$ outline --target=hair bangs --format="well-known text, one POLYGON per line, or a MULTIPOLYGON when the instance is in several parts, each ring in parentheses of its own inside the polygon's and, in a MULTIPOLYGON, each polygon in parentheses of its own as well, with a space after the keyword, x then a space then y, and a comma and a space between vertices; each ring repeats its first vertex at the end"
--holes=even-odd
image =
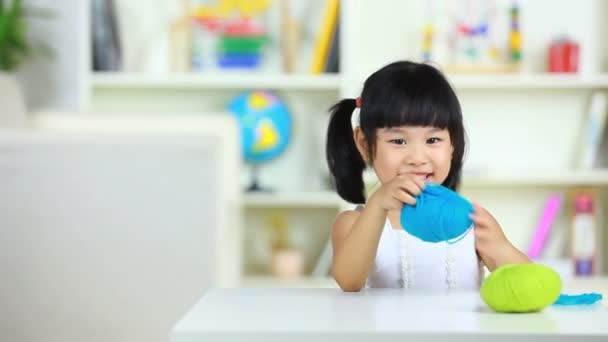
POLYGON ((448 128, 454 119, 460 117, 459 113, 454 113, 455 105, 459 108, 458 102, 455 95, 450 86, 447 82, 432 82, 434 87, 430 87, 429 83, 423 81, 417 84, 414 82, 407 84, 399 84, 402 86, 395 90, 385 92, 382 97, 386 97, 378 103, 384 103, 380 111, 371 116, 374 120, 373 126, 377 128, 391 127, 408 125, 417 126, 427 126, 437 127, 443 129, 448 128))

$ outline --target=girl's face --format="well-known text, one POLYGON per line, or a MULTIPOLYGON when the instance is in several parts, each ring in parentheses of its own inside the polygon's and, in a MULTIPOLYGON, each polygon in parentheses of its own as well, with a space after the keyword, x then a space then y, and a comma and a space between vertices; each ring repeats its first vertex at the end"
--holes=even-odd
POLYGON ((399 126, 397 127, 377 129, 376 152, 372 164, 380 181, 384 183, 401 174, 412 174, 424 181, 431 181, 440 184, 446 179, 450 170, 453 148, 448 130, 434 127, 410 126, 399 126))

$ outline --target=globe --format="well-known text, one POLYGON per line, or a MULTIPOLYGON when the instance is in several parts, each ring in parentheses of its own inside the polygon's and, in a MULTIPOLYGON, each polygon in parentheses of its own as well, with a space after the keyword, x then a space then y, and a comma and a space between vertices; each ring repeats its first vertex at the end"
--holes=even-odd
POLYGON ((291 137, 291 128, 292 122, 290 113, 285 105, 276 95, 269 91, 261 91, 257 90, 243 92, 235 97, 228 105, 227 109, 238 121, 241 134, 241 148, 243 157, 246 162, 254 165, 254 179, 250 190, 258 190, 257 179, 257 165, 274 159, 281 155, 289 144, 291 137))

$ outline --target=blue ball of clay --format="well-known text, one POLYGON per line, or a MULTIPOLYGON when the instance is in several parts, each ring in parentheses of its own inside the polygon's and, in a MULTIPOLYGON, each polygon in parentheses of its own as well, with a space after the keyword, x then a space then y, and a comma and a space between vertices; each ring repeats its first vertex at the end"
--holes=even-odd
POLYGON ((473 211, 473 206, 469 201, 450 189, 436 183, 428 182, 421 194, 416 197, 416 205, 414 206, 408 204, 404 205, 401 214, 400 222, 404 230, 410 234, 424 241, 431 242, 440 242, 445 241, 453 243, 464 237, 473 225, 473 222, 469 216, 473 211))

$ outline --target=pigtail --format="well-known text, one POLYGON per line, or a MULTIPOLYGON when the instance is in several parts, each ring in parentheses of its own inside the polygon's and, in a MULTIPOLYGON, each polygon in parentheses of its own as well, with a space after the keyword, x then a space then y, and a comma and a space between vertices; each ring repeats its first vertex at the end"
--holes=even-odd
POLYGON ((351 123, 351 116, 353 111, 356 107, 356 101, 353 99, 344 99, 329 108, 331 115, 327 131, 326 156, 329 169, 332 175, 339 195, 345 200, 352 203, 365 203, 363 175, 362 174, 365 167, 365 163, 356 146, 353 135, 353 131, 351 123))

